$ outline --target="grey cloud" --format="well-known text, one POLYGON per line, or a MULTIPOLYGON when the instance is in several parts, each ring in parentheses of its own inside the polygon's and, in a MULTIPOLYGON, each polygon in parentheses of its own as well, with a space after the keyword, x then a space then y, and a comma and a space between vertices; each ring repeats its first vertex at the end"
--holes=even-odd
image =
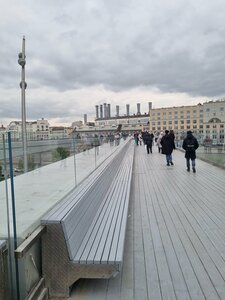
MULTIPOLYGON (((20 79, 20 67, 17 62, 18 54, 21 50, 22 36, 26 34, 26 53, 27 57, 26 74, 26 81, 31 92, 35 93, 35 89, 48 87, 55 90, 58 94, 57 99, 50 99, 54 105, 44 113, 53 118, 61 112, 62 116, 71 115, 70 104, 64 112, 58 103, 65 101, 60 98, 62 93, 71 90, 76 91, 83 87, 89 88, 98 85, 104 86, 107 90, 118 92, 136 88, 156 89, 164 93, 185 93, 193 97, 202 96, 211 97, 225 94, 224 84, 225 80, 225 44, 224 40, 225 28, 225 3, 221 0, 216 2, 206 1, 176 1, 170 2, 163 0, 154 1, 144 0, 140 2, 132 0, 128 1, 63 1, 59 0, 37 1, 32 0, 21 8, 25 13, 19 10, 18 1, 10 0, 13 10, 5 6, 6 14, 1 17, 1 24, 3 29, 0 34, 0 55, 1 59, 0 68, 0 87, 6 90, 18 87, 20 79)), ((42 98, 29 111, 30 115, 34 117, 41 113, 42 98)), ((82 104, 78 103, 79 109, 77 114, 83 114, 82 104)), ((18 95, 8 97, 14 101, 18 95)), ((9 114, 9 109, 5 106, 1 106, 9 114)))

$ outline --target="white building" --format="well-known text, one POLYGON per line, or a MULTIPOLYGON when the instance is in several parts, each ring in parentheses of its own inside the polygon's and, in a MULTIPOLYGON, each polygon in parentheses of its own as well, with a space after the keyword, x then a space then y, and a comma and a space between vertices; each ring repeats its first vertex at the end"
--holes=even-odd
MULTIPOLYGON (((9 125, 7 127, 7 131, 9 131, 11 132, 11 136, 12 140, 17 141, 22 139, 22 121, 11 121, 9 125)), ((32 140, 36 139, 36 129, 34 125, 34 122, 26 122, 26 128, 27 136, 27 140, 32 140)))
POLYGON ((204 111, 204 133, 206 137, 210 138, 213 142, 215 144, 222 144, 224 143, 225 129, 225 99, 215 101, 211 101, 203 103, 204 111))
POLYGON ((34 127, 37 127, 35 128, 36 130, 36 136, 37 140, 44 140, 49 139, 50 130, 49 127, 49 123, 47 119, 46 121, 43 117, 41 120, 37 120, 36 122, 32 122, 34 123, 34 127))

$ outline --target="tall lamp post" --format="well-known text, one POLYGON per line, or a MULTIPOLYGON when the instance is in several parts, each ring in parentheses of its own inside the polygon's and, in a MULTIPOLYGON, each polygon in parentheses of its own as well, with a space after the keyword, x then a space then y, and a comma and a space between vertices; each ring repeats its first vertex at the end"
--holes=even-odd
POLYGON ((25 90, 27 86, 26 82, 25 81, 25 66, 26 62, 25 49, 25 36, 23 36, 22 45, 22 53, 21 51, 18 55, 18 64, 21 65, 22 69, 21 74, 21 80, 20 84, 21 92, 21 99, 22 119, 22 138, 23 150, 23 154, 24 166, 23 164, 24 169, 24 173, 28 171, 27 149, 27 141, 26 122, 26 116, 25 97, 25 90))

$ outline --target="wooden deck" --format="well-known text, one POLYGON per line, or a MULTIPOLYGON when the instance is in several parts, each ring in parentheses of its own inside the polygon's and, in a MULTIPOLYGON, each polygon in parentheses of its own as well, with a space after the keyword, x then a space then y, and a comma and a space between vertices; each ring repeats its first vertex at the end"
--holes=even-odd
POLYGON ((136 146, 135 152, 134 169, 126 240, 123 269, 122 273, 115 278, 108 280, 80 280, 73 288, 70 299, 83 300, 136 300, 201 299, 225 299, 225 171, 197 159, 196 174, 186 171, 184 153, 177 150, 173 153, 174 166, 166 167, 165 156, 157 152, 157 148, 153 146, 153 154, 147 154, 144 146, 136 146))

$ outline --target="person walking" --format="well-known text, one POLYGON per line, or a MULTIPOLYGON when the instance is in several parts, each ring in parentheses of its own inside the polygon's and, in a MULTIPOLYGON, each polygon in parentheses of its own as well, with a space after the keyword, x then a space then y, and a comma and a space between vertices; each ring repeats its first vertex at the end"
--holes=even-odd
POLYGON ((134 133, 133 137, 134 135, 134 138, 135 143, 138 147, 139 144, 138 133, 136 133, 138 132, 134 133))
POLYGON ((192 131, 187 131, 187 135, 185 139, 183 141, 182 147, 185 151, 185 155, 186 161, 187 171, 190 172, 190 161, 191 159, 192 169, 195 174, 196 172, 196 167, 195 169, 196 163, 196 150, 199 146, 199 144, 196 138, 193 136, 192 131))
POLYGON ((164 134, 162 133, 164 132, 160 132, 160 136, 159 134, 157 141, 158 151, 160 154, 162 152, 162 148, 161 141, 164 134))
POLYGON ((173 161, 172 160, 172 153, 175 148, 175 144, 173 138, 169 135, 169 131, 167 130, 165 130, 165 134, 162 138, 161 140, 162 150, 162 154, 165 154, 166 156, 166 158, 167 166, 174 165, 173 161))
POLYGON ((151 135, 152 134, 147 133, 145 137, 145 140, 147 152, 148 154, 151 153, 152 153, 152 149, 153 139, 151 135))
POLYGON ((175 141, 175 135, 173 130, 170 130, 169 133, 170 137, 175 141))
POLYGON ((138 135, 138 140, 141 147, 142 144, 142 135, 141 131, 138 135))

